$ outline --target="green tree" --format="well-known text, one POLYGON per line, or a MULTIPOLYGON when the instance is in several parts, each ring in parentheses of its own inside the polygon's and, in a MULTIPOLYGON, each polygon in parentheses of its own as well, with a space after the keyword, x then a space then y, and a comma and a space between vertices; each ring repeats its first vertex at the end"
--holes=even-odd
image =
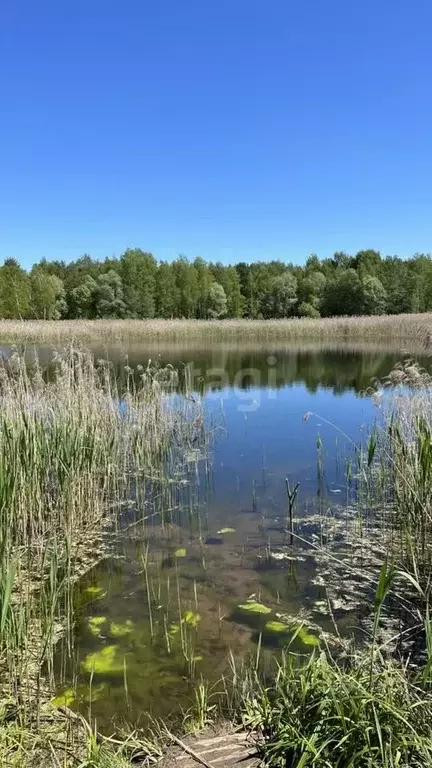
POLYGON ((57 320, 64 316, 67 312, 67 306, 63 281, 55 275, 49 273, 46 269, 38 265, 32 269, 30 276, 31 306, 31 315, 39 319, 57 320))
POLYGON ((71 290, 68 298, 69 316, 73 318, 83 318, 90 319, 95 316, 95 301, 97 285, 96 281, 89 274, 83 278, 81 283, 71 290))
POLYGON ((244 303, 240 287, 240 281, 237 270, 232 266, 228 266, 225 270, 225 278, 222 284, 224 288, 227 300, 227 316, 230 318, 238 318, 242 316, 244 303))
POLYGON ((197 257, 192 264, 195 271, 196 279, 196 307, 195 311, 196 317, 201 318, 206 317, 206 302, 213 279, 212 273, 207 264, 201 257, 197 257))
POLYGON ((111 270, 99 276, 96 285, 94 296, 96 316, 100 318, 119 318, 124 317, 126 310, 126 306, 123 297, 123 290, 121 276, 113 270, 111 270))
POLYGON ((268 290, 264 295, 261 302, 261 310, 264 318, 282 318, 291 316, 297 301, 297 279, 289 272, 271 279, 268 290))
POLYGON ((361 279, 368 275, 379 277, 381 266, 381 257, 379 252, 372 249, 359 251, 353 259, 353 265, 361 279))
POLYGON ((206 316, 211 319, 216 319, 225 316, 227 312, 227 298, 223 286, 217 282, 213 282, 208 290, 205 298, 206 316))
POLYGON ((316 307, 311 304, 306 302, 302 302, 298 307, 297 313, 299 317, 303 317, 318 318, 320 317, 320 312, 316 307))
POLYGON ((408 313, 412 311, 413 307, 413 276, 409 268, 408 263, 396 256, 386 257, 382 264, 381 271, 381 280, 387 295, 387 306, 386 311, 390 314, 408 313))
POLYGON ((235 267, 231 266, 226 266, 220 263, 210 264, 210 270, 215 281, 221 284, 225 292, 227 300, 227 317, 232 318, 237 318, 243 315, 244 300, 241 291, 241 287, 239 273, 235 267))
POLYGON ((381 282, 378 278, 371 275, 367 275, 362 279, 363 295, 363 312, 368 315, 379 315, 385 313, 387 300, 387 294, 381 282))
POLYGON ((247 317, 256 317, 256 304, 254 292, 254 287, 253 276, 249 265, 244 262, 240 262, 234 266, 238 276, 238 277, 242 299, 242 314, 247 317))
POLYGON ((176 280, 178 300, 177 314, 179 317, 192 318, 196 317, 198 298, 198 284, 196 271, 193 265, 184 257, 179 257, 173 264, 176 280))
POLYGON ((318 316, 321 307, 326 281, 325 275, 319 271, 308 271, 300 281, 298 290, 299 298, 299 302, 311 305, 314 309, 318 311, 318 316))
POLYGON ((28 275, 21 267, 16 259, 11 258, 6 260, 0 270, 0 317, 8 319, 17 318, 26 319, 30 317, 31 313, 31 301, 30 280, 28 275))
POLYGON ((136 318, 150 318, 154 316, 155 310, 155 284, 157 269, 157 264, 152 254, 145 252, 140 249, 127 249, 120 259, 121 272, 120 271, 124 292, 124 300, 128 316, 136 318))
POLYGON ((354 269, 348 269, 338 268, 335 273, 332 279, 328 280, 324 291, 322 312, 325 316, 342 315, 361 315, 363 310, 363 292, 361 280, 354 269))
POLYGON ((157 317, 168 319, 176 316, 178 304, 178 292, 176 284, 174 269, 172 265, 163 261, 159 266, 156 274, 155 297, 155 308, 157 317))

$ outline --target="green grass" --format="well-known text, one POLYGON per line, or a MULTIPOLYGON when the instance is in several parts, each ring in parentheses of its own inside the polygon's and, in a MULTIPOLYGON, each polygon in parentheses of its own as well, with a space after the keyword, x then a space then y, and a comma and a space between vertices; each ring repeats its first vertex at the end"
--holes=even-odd
MULTIPOLYGON (((73 657, 73 638, 76 584, 103 556, 110 537, 116 534, 118 516, 123 504, 132 505, 138 518, 154 513, 169 522, 178 482, 185 476, 188 455, 203 435, 200 403, 186 399, 181 406, 168 409, 163 401, 166 385, 172 373, 149 367, 126 373, 121 390, 109 364, 95 361, 89 352, 71 347, 57 354, 48 378, 38 365, 28 368, 23 357, 16 353, 0 367, 0 699, 11 702, 2 726, 0 716, 0 765, 40 765, 38 756, 50 743, 44 724, 52 721, 58 731, 58 721, 50 704, 54 685, 53 653, 59 644, 64 662, 73 657), (170 472, 178 479, 173 483, 170 472)), ((66 754, 74 747, 62 725, 66 754)), ((100 756, 97 761, 73 762, 69 765, 104 765, 100 756)))
POLYGON ((312 655, 307 661, 299 663, 292 654, 284 652, 273 679, 266 684, 261 674, 250 670, 242 684, 241 716, 244 724, 255 733, 260 754, 266 765, 287 768, 409 768, 428 766, 432 763, 432 697, 429 691, 400 665, 393 661, 375 660, 371 679, 368 654, 352 655, 348 660, 337 662, 324 652, 312 655))

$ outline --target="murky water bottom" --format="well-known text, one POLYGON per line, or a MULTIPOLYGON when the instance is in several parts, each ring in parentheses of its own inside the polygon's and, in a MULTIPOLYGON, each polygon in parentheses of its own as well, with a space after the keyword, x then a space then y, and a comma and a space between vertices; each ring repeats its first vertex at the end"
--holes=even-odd
MULTIPOLYGON (((66 702, 97 718, 99 728, 109 731, 122 719, 143 725, 151 717, 167 717, 191 707, 194 681, 201 677, 215 684, 229 671, 229 652, 240 662, 262 643, 262 652, 270 657, 295 636, 293 651, 310 654, 320 631, 332 633, 334 619, 343 635, 355 632, 360 610, 356 602, 339 595, 333 617, 325 608, 328 593, 316 549, 328 534, 337 545, 342 526, 329 528, 327 522, 348 517, 355 486, 347 480, 346 459, 352 454, 352 441, 362 441, 378 414, 371 398, 361 395, 373 375, 386 375, 402 353, 332 351, 315 353, 279 353, 277 386, 253 386, 249 379, 241 386, 208 387, 205 400, 213 435, 210 470, 203 462, 191 486, 187 503, 163 524, 157 517, 143 522, 132 518, 119 536, 113 553, 88 575, 78 590, 74 657, 65 666, 61 648, 58 662, 59 692, 66 702), (290 540, 286 481, 288 476, 291 489, 300 482, 295 508, 295 539, 290 540), (291 617, 307 618, 304 626, 291 617)), ((276 351, 266 349, 245 360, 239 352, 225 352, 225 367, 232 372, 255 370, 265 379, 265 360, 276 351)), ((206 357, 207 375, 214 382, 214 367, 206 357)), ((140 362, 146 362, 146 351, 142 349, 140 362)), ((172 353, 170 361, 175 365, 178 360, 172 353)), ((199 357, 200 370, 206 368, 199 357)))

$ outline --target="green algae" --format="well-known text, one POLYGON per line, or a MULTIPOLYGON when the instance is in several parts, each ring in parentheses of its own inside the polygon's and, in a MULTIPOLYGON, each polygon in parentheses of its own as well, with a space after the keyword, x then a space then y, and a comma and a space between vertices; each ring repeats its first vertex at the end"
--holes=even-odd
POLYGON ((89 630, 92 634, 96 636, 100 636, 100 630, 102 626, 106 621, 106 617, 100 616, 96 616, 92 617, 89 617, 87 622, 89 630))
POLYGON ((190 626, 194 628, 196 628, 201 620, 201 616, 199 614, 189 610, 185 613, 183 618, 182 621, 183 622, 190 626))
POLYGON ((187 556, 187 550, 184 548, 178 548, 174 553, 174 557, 179 558, 183 558, 187 556))
POLYGON ((114 645, 108 645, 97 651, 88 654, 82 663, 82 669, 84 672, 98 674, 109 674, 123 672, 124 668, 123 661, 123 657, 120 658, 118 651, 118 646, 114 645))
POLYGON ((94 598, 98 597, 102 597, 104 593, 102 587, 94 585, 90 585, 92 586, 88 586, 84 591, 84 594, 90 597, 94 598))
POLYGON ((184 615, 181 619, 180 623, 175 623, 171 624, 169 628, 169 632, 170 636, 174 636, 180 632, 181 625, 186 625, 196 629, 201 620, 201 616, 199 614, 189 610, 184 615))
POLYGON ((313 646, 319 646, 320 644, 319 638, 314 634, 307 631, 304 627, 300 627, 297 632, 297 628, 293 628, 297 633, 297 635, 302 642, 306 645, 313 646))
POLYGON ((261 614, 263 615, 271 613, 272 609, 268 607, 261 603, 252 600, 248 601, 244 604, 239 605, 238 608, 239 610, 244 611, 255 614, 261 614))
POLYGON ((82 686, 79 690, 80 695, 83 700, 88 703, 92 703, 96 702, 100 700, 106 695, 108 691, 108 687, 106 683, 101 683, 96 686, 87 687, 82 686))
POLYGON ((51 700, 51 704, 55 707, 64 706, 68 707, 72 705, 76 700, 76 696, 75 692, 72 688, 68 688, 59 694, 51 700))
POLYGON ((265 630, 270 632, 281 633, 286 633, 290 631, 290 628, 285 624, 279 621, 270 621, 265 624, 265 630))
POLYGON ((128 635, 132 633, 134 629, 134 622, 128 619, 124 623, 116 622, 111 622, 109 630, 109 635, 112 637, 123 637, 128 635))

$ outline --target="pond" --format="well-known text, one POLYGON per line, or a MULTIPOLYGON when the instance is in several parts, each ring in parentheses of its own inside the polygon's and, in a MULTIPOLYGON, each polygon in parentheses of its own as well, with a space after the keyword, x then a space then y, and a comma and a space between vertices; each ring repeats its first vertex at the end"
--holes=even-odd
MULTIPOLYGON (((193 463, 183 506, 168 525, 156 517, 141 523, 133 520, 117 539, 113 553, 87 576, 77 595, 78 612, 73 663, 58 659, 59 701, 74 704, 97 719, 99 729, 112 731, 114 720, 145 724, 148 717, 174 717, 192 705, 193 681, 203 678, 216 686, 229 668, 229 652, 240 661, 262 644, 262 653, 270 656, 294 637, 293 649, 305 654, 320 641, 314 626, 331 633, 334 619, 343 635, 355 632, 361 609, 350 600, 335 599, 333 616, 324 609, 328 595, 324 578, 320 574, 316 546, 323 542, 323 528, 316 524, 319 515, 346 524, 356 488, 353 444, 364 443, 379 412, 368 390, 373 379, 382 379, 405 354, 404 349, 367 346, 245 348, 220 346, 204 350, 196 346, 179 348, 136 347, 132 346, 95 351, 98 356, 111 358, 122 377, 124 365, 146 364, 149 358, 172 364, 203 398, 208 426, 212 434, 209 460, 193 463), (291 538, 288 492, 292 494, 295 537, 291 538), (309 617, 305 626, 291 618, 300 615, 309 617)), ((338 542, 340 523, 332 537, 338 542)))

